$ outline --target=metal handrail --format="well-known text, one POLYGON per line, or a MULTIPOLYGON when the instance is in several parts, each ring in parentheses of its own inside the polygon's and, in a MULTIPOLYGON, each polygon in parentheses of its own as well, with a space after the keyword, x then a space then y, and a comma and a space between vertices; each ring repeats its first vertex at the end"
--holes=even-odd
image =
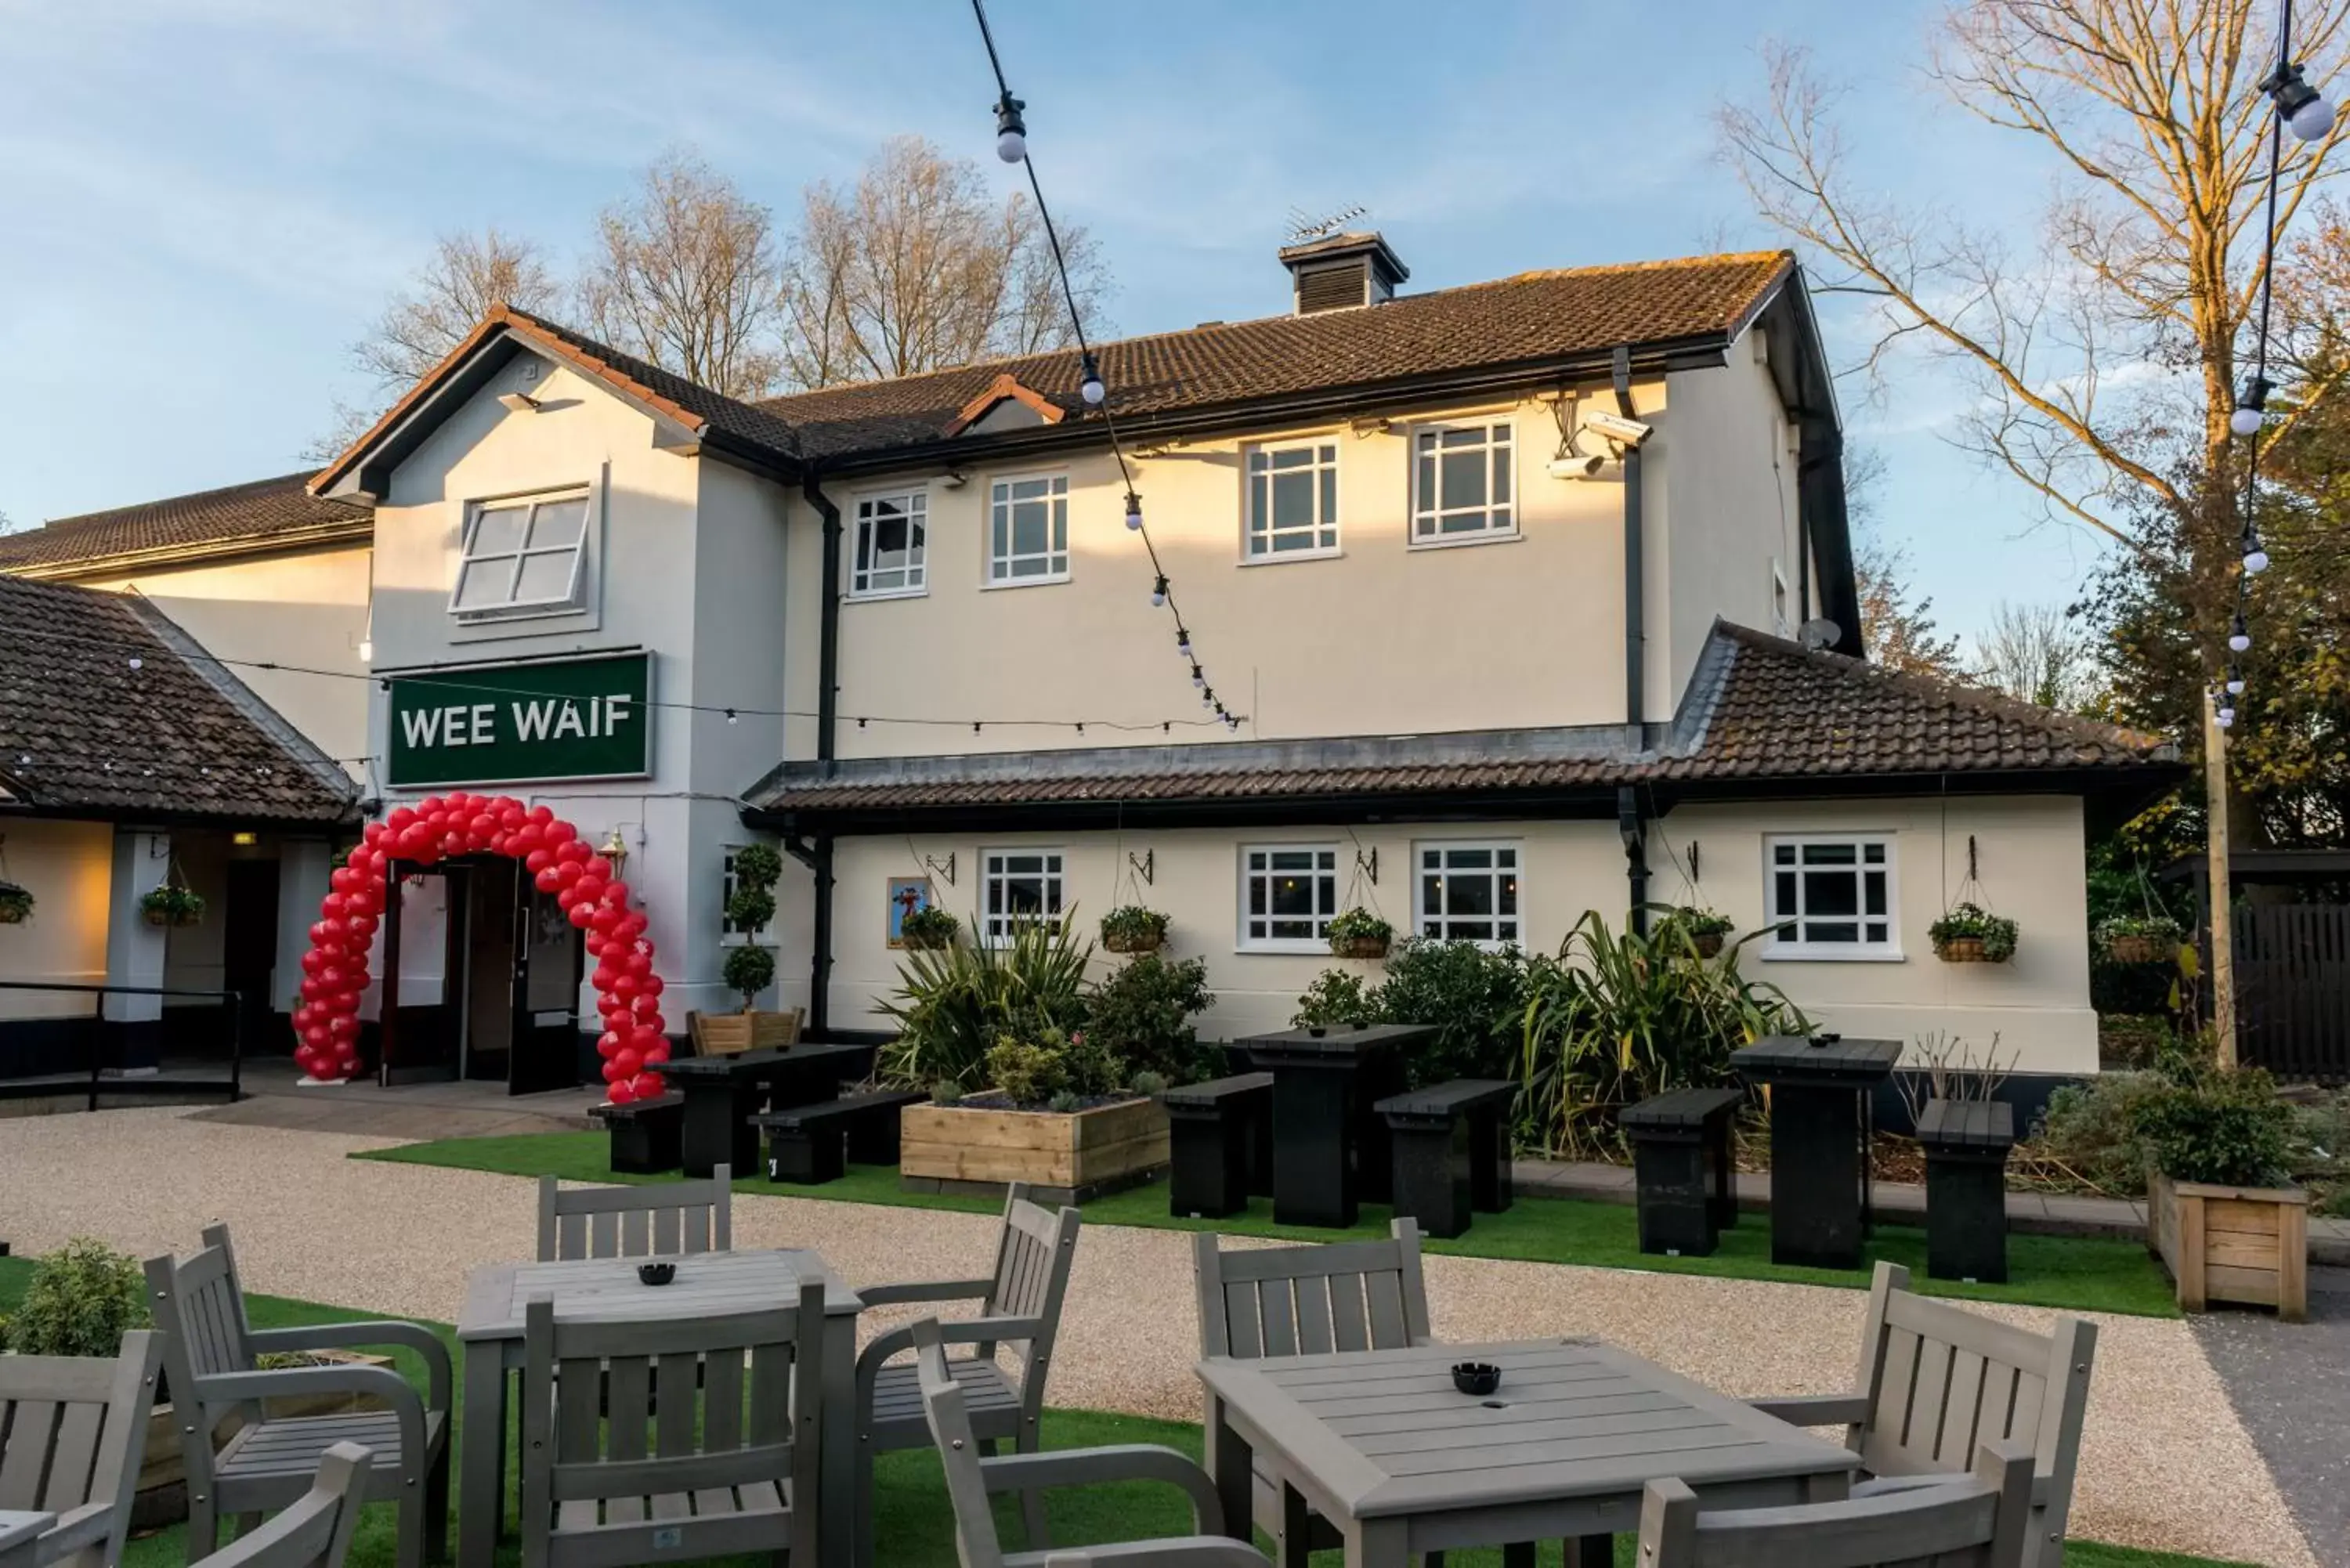
MULTIPOLYGON (((231 1011, 231 1061, 227 1085, 230 1101, 241 1098, 242 1064, 246 1039, 247 1016, 244 995, 236 991, 0 980, 0 991, 37 992, 102 996, 112 994, 162 997, 201 998, 227 1002, 231 1011)), ((103 1063, 98 1038, 94 1035, 90 1043, 90 1077, 87 1109, 96 1111, 102 1084, 103 1063)))

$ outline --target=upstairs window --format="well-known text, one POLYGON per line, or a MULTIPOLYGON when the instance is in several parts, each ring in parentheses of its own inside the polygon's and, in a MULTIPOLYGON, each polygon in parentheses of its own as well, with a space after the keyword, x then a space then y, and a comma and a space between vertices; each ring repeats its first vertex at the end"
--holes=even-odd
POLYGON ((1512 427, 1506 422, 1421 428, 1413 433, 1413 544, 1427 545, 1514 534, 1512 427))
POLYGON ((1770 956, 1835 958, 1880 958, 1899 956, 1892 908, 1893 849, 1888 836, 1844 835, 1777 837, 1769 840, 1769 920, 1775 930, 1770 956))
POLYGON ((581 492, 554 496, 481 504, 474 508, 465 533, 463 555, 449 608, 462 621, 563 612, 582 607, 588 497, 581 492))
POLYGON ((927 495, 922 491, 864 497, 858 499, 849 593, 851 598, 877 598, 919 595, 926 592, 927 495))
POLYGON ((996 480, 992 487, 989 584, 994 586, 1065 580, 1069 575, 1068 532, 1068 477, 1064 474, 996 480))
POLYGON ((1253 448, 1248 453, 1247 556, 1253 560, 1335 551, 1338 545, 1336 442, 1316 442, 1253 448))

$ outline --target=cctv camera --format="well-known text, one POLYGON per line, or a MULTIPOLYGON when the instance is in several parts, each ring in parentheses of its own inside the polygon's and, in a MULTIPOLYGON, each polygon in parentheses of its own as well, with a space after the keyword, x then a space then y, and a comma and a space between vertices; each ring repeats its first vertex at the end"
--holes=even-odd
POLYGON ((1594 410, 1585 416, 1584 426, 1610 440, 1628 447, 1638 447, 1653 433, 1653 426, 1636 420, 1598 410, 1594 410))
POLYGON ((1590 478, 1597 474, 1607 461, 1605 454, 1565 452, 1551 460, 1547 465, 1547 472, 1552 478, 1565 480, 1590 478))

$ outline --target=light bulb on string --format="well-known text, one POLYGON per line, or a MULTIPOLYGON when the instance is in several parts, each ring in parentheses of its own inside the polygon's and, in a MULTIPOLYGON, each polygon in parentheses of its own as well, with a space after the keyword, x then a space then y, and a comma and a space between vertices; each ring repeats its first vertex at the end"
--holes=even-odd
POLYGON ((2215 712, 2215 722, 2221 730, 2230 729, 2235 720, 2236 714, 2234 707, 2224 705, 2218 708, 2215 712))
POLYGON ((2246 683, 2239 667, 2231 663, 2229 668, 2224 689, 2230 696, 2241 695, 2246 688, 2246 683))
POLYGON ((1125 524, 1128 531, 1139 531, 1143 526, 1142 503, 1139 494, 1130 490, 1126 494, 1125 524))
POLYGON ((2266 570, 2271 564, 2270 557, 2262 544, 2256 530, 2248 529, 2241 539, 2241 560, 2244 572, 2248 575, 2257 575, 2266 570))
POLYGON ((1026 157, 1025 138, 1026 130, 1021 111, 1024 109, 1024 102, 1005 91, 996 105, 998 133, 996 148, 999 158, 1008 164, 1019 164, 1026 157))
POLYGON ((2269 395, 2274 389, 2272 382, 2255 374, 2246 379, 2230 416, 2230 428, 2237 437, 2249 438, 2258 435, 2262 426, 2265 405, 2269 395))
POLYGON ((736 710, 728 707, 724 711, 724 716, 727 723, 731 725, 737 723, 738 720, 736 710))
POLYGON ((2233 651, 2240 653, 2249 650, 2251 646, 2251 639, 2245 618, 2240 609, 2233 617, 2230 632, 2228 639, 2228 646, 2233 651))
POLYGON ((1191 649, 1191 639, 1188 628, 1179 626, 1175 639, 1180 653, 1189 659, 1191 649))
POLYGON ((1089 350, 1083 353, 1081 358, 1082 371, 1079 389, 1082 400, 1089 406, 1099 406, 1106 399, 1107 389, 1093 354, 1089 350))
POLYGON ((1203 707, 1211 709, 1217 705, 1212 687, 1202 687, 1201 702, 1203 707))
POLYGON ((2272 99, 2277 110, 2297 140, 2308 144, 2322 140, 2334 128, 2334 109, 2323 95, 2307 83, 2299 64, 2286 63, 2261 83, 2259 88, 2272 99))
POLYGON ((1204 672, 1201 667, 1195 663, 1191 666, 1191 682, 1196 689, 1204 689, 1205 683, 1204 672))
POLYGON ((1167 601, 1169 587, 1169 579, 1163 575, 1156 576, 1155 585, 1150 597, 1151 606, 1155 608, 1164 607, 1167 601))

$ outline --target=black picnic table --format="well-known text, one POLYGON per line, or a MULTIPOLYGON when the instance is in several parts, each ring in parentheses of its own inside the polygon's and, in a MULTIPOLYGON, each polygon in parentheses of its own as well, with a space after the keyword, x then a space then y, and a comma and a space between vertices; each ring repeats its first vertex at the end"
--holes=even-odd
POLYGON ((1844 1269, 1858 1267, 1866 1230, 1869 1181, 1867 1103, 1875 1087, 1891 1074, 1902 1052, 1900 1041, 1823 1035, 1768 1037, 1731 1054, 1731 1064, 1748 1082, 1770 1087, 1772 1256, 1773 1262, 1844 1269))
POLYGON ((738 1179, 759 1172, 758 1129, 751 1118, 768 1109, 788 1109, 831 1100, 844 1079, 862 1077, 869 1070, 876 1047, 868 1043, 812 1044, 671 1061, 660 1069, 684 1097, 681 1142, 681 1168, 687 1178, 708 1178, 717 1164, 729 1164, 738 1179))
POLYGON ((1374 1106, 1404 1087, 1406 1052, 1437 1035, 1434 1026, 1385 1024, 1299 1028, 1235 1040, 1254 1068, 1274 1074, 1274 1215, 1277 1223, 1345 1229, 1356 1224, 1360 1201, 1387 1202, 1392 1197, 1391 1152, 1386 1128, 1374 1106))

